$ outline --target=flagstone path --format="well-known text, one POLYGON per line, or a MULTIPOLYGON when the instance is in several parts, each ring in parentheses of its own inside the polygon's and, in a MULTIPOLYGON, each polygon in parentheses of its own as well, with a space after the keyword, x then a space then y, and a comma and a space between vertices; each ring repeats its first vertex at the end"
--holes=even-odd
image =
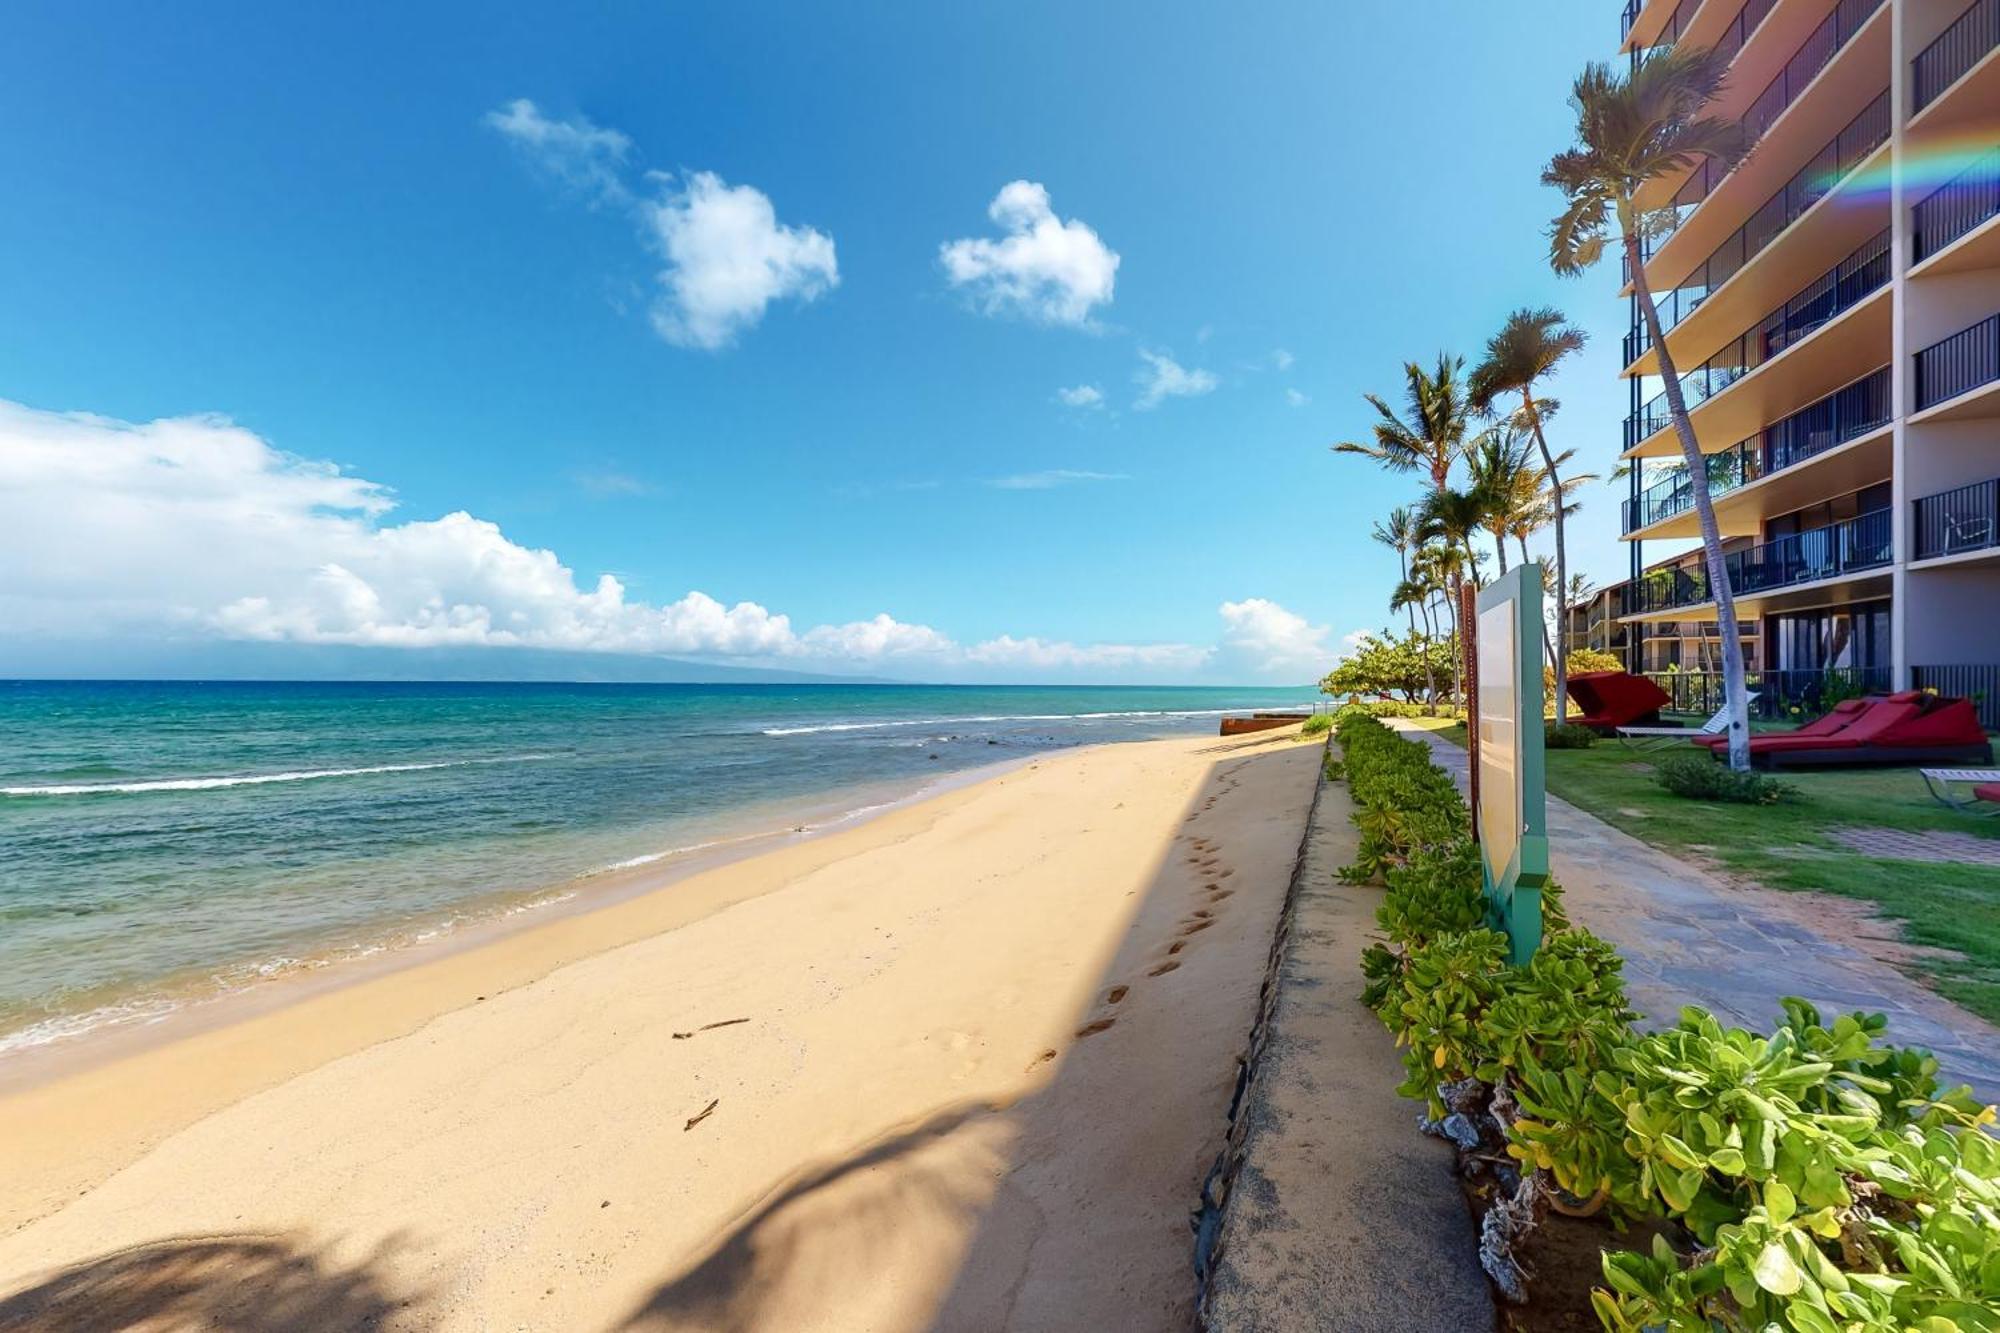
MULTIPOLYGON (((1851 900, 1733 885, 1624 833, 1552 794, 1546 804, 1552 868, 1572 919, 1615 943, 1627 958, 1626 973, 1633 1006, 1654 1021, 1670 1021, 1685 1003, 1703 1005, 1727 1022, 1767 1031, 1778 1013, 1780 996, 1802 996, 1829 1013, 1860 1009, 1887 1014, 1891 1042, 1930 1048, 1940 1061, 1947 1083, 1969 1082, 1984 1100, 2000 1099, 2000 1029, 1947 1001, 1853 941, 1871 935, 1879 953, 1911 952, 1895 941, 1893 927, 1874 919, 1851 900)), ((1466 750, 1429 731, 1391 721, 1405 734, 1427 741, 1437 762, 1466 786, 1466 750)))

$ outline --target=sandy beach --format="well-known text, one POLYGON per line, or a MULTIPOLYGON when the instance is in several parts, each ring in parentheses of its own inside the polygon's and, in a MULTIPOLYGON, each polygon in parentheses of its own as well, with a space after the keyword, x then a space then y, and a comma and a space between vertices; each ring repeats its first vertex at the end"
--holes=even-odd
POLYGON ((664 889, 326 993, 0 1098, 0 1328, 1169 1329, 1187 1326, 1192 1294, 1187 1216, 1213 1158, 1321 753, 1282 734, 1178 739, 1069 750, 836 833, 704 872, 664 889))

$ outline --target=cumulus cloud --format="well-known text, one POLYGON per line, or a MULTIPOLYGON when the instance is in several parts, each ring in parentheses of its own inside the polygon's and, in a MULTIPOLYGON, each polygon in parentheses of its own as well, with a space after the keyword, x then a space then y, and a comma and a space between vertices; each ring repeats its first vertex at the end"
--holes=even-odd
MULTIPOLYGON (((581 579, 555 552, 514 541, 495 524, 464 512, 393 522, 394 492, 331 464, 289 455, 224 417, 200 416, 131 423, 90 415, 47 412, 0 400, 0 568, 0 619, 14 640, 213 638, 412 649, 489 646, 654 654, 836 670, 899 666, 915 676, 1013 678, 1037 674, 1131 678, 1303 679, 1298 664, 1319 652, 1326 631, 1261 598, 1223 605, 1221 643, 1079 643, 1006 633, 967 645, 928 625, 889 616, 796 630, 789 617, 750 600, 729 604, 698 590, 659 604, 634 598, 613 574, 581 579)), ((1070 480, 1111 479, 1111 474, 1049 473, 1070 480)))
POLYGON ((663 290, 653 309, 653 325, 665 339, 678 345, 713 350, 730 345, 743 330, 757 325, 773 300, 814 300, 839 283, 834 241, 818 230, 779 223, 771 200, 751 185, 730 186, 716 174, 704 171, 691 174, 684 184, 643 205, 640 213, 668 267, 658 275, 663 290))
POLYGON ((1002 187, 987 211, 1004 234, 1000 239, 968 238, 943 243, 939 255, 951 286, 964 290, 985 313, 1017 315, 1045 323, 1078 326, 1088 325, 1094 307, 1111 302, 1120 255, 1108 248, 1093 229, 1078 219, 1061 220, 1054 214, 1047 189, 1038 183, 1018 179, 1002 187))
POLYGON ((1057 392, 1058 399, 1065 405, 1075 408, 1098 408, 1104 404, 1104 394, 1099 386, 1092 384, 1084 384, 1076 386, 1059 388, 1057 392))
POLYGON ((1037 490, 1087 482, 1116 481, 1129 479, 1128 474, 1062 469, 1051 469, 990 479, 985 484, 991 488, 1014 490, 1037 490))
POLYGON ((1297 408, 1308 405, 1311 401, 1309 396, 1294 388, 1286 388, 1285 393, 1286 402, 1292 407, 1297 408))
POLYGON ((1169 356, 1141 349, 1139 355, 1145 365, 1135 373, 1134 380, 1141 389, 1134 405, 1138 410, 1152 410, 1168 397, 1198 396, 1214 391, 1220 381, 1208 370, 1184 368, 1169 356))
POLYGON ((624 203, 631 197, 621 175, 632 144, 630 139, 619 131, 597 126, 581 116, 566 120, 548 118, 531 99, 516 99, 487 114, 484 122, 508 139, 535 170, 573 189, 593 203, 624 203))
POLYGON ((1293 366, 1295 359, 1291 352, 1279 347, 1272 352, 1271 359, 1274 366, 1280 372, 1287 371, 1293 366))
POLYGON ((1317 678, 1330 668, 1339 654, 1328 645, 1329 626, 1309 624, 1305 618, 1268 599, 1251 597, 1237 602, 1224 602, 1218 609, 1225 627, 1218 655, 1226 663, 1239 664, 1262 675, 1304 680, 1317 678))
POLYGON ((814 228, 780 223, 772 199, 752 185, 731 185, 712 171, 695 171, 680 179, 666 173, 650 173, 641 192, 626 184, 626 166, 633 144, 627 135, 580 118, 550 119, 530 99, 517 99, 486 115, 486 123, 508 138, 538 172, 585 196, 593 205, 614 204, 630 214, 648 248, 665 260, 650 313, 654 330, 674 345, 709 350, 725 349, 762 320, 771 303, 781 300, 813 301, 839 284, 834 240, 814 228))

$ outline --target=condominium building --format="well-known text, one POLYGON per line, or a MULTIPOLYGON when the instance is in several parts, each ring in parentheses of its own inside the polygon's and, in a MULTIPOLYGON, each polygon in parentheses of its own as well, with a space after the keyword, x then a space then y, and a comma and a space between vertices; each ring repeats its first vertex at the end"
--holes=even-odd
MULTIPOLYGON (((1672 227, 1649 242, 1645 269, 1703 454, 1733 589, 1767 703, 1822 696, 1831 672, 1851 688, 1930 687, 1981 698, 1988 726, 2000 726, 2000 0, 1628 0, 1623 17, 1623 49, 1635 63, 1647 50, 1679 42, 1728 54, 1728 82, 1712 112, 1742 121, 1754 147, 1733 170, 1706 163, 1656 187, 1642 205, 1671 211, 1672 227)), ((1629 328, 1622 351, 1631 395, 1622 444, 1633 469, 1621 523, 1632 554, 1621 617, 1634 670, 1652 664, 1648 643, 1716 615, 1700 553, 1649 563, 1645 544, 1698 538, 1692 485, 1667 411, 1655 351, 1628 283, 1629 328)))

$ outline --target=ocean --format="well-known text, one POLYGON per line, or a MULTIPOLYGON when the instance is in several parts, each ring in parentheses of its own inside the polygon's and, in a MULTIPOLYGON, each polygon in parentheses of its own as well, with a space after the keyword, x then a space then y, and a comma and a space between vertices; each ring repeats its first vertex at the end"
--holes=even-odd
POLYGON ((435 940, 470 924, 587 902, 608 871, 658 866, 764 836, 846 823, 958 773, 1076 745, 1215 732, 1221 712, 1313 703, 1309 688, 959 687, 876 685, 645 685, 0 681, 0 1059, 104 1028, 156 1022, 185 1006, 280 977, 435 940))

